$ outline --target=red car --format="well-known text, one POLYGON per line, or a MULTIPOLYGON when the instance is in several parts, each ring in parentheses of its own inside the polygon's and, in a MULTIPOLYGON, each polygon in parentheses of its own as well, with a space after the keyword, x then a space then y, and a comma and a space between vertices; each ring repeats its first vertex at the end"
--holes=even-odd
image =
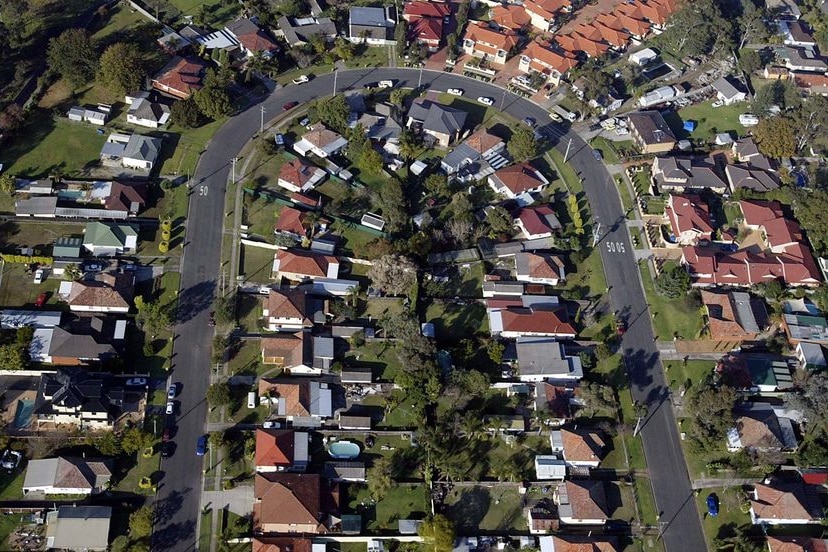
POLYGON ((45 291, 44 293, 39 294, 34 303, 35 306, 39 308, 44 306, 44 305, 48 299, 48 295, 45 291))
POLYGON ((162 434, 162 442, 165 442, 170 441, 171 437, 171 431, 169 428, 165 428, 162 434))
POLYGON ((283 105, 283 111, 288 111, 299 105, 299 101, 293 101, 283 105))

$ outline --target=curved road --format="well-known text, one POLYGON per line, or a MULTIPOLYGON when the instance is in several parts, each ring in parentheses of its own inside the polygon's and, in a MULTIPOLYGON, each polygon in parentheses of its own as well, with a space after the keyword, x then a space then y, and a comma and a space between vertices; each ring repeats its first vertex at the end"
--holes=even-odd
MULTIPOLYGON (((465 89, 465 97, 492 96, 496 105, 517 119, 533 116, 548 134, 559 138, 555 147, 563 151, 572 140, 568 161, 580 175, 595 217, 601 224, 600 249, 613 307, 630 321, 622 345, 634 399, 650 406, 641 434, 658 511, 663 540, 669 552, 695 552, 707 550, 679 440, 677 425, 669 402, 663 369, 655 346, 652 325, 622 207, 615 185, 604 165, 594 159, 591 150, 578 135, 553 125, 544 109, 497 86, 453 74, 426 70, 384 68, 351 70, 320 76, 303 85, 280 88, 262 101, 268 115, 281 114, 283 104, 293 101, 303 102, 332 94, 335 81, 338 92, 361 88, 367 81, 394 80, 396 86, 415 88, 422 77, 422 84, 440 92, 452 87, 465 89)), ((194 179, 187 223, 187 244, 181 264, 181 284, 173 378, 183 384, 177 417, 176 452, 161 463, 165 476, 157 496, 158 517, 153 537, 153 550, 195 551, 202 482, 201 459, 195 456, 195 441, 203 433, 207 411, 205 398, 210 376, 210 350, 213 334, 207 320, 218 281, 226 184, 230 177, 230 161, 260 128, 260 106, 252 106, 233 118, 216 133, 200 160, 194 179)))

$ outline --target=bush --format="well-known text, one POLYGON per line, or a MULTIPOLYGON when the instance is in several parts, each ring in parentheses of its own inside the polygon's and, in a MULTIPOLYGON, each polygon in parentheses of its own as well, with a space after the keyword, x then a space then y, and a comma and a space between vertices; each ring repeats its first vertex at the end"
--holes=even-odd
POLYGON ((159 243, 158 248, 159 252, 163 254, 168 252, 169 250, 169 242, 167 241, 163 241, 159 243))

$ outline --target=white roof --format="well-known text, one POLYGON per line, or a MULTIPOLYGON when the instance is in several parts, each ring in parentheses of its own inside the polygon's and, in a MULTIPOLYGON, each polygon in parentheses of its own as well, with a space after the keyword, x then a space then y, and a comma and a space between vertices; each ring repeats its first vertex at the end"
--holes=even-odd
POLYGON ((566 473, 566 465, 565 461, 553 455, 535 455, 535 465, 536 475, 539 480, 554 479, 564 480, 566 473))
POLYGON ((62 313, 58 311, 40 311, 18 310, 4 310, 0 312, 0 328, 5 329, 14 329, 25 326, 29 326, 35 328, 48 328, 60 325, 62 313))

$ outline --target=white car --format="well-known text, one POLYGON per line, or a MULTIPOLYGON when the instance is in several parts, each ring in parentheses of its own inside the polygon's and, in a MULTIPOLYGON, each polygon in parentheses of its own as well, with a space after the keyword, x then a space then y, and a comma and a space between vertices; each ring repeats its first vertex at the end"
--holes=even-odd
POLYGON ((306 83, 310 80, 308 76, 306 75, 301 75, 298 77, 293 79, 292 82, 296 85, 306 83))
POLYGON ((626 128, 620 127, 616 127, 618 128, 615 128, 615 134, 619 136, 622 136, 627 135, 631 132, 626 128))
POLYGON ((494 102, 493 98, 487 97, 477 97, 477 102, 488 106, 492 106, 494 102))
POLYGON ((173 415, 175 411, 175 403, 172 401, 167 401, 166 405, 165 412, 168 415, 173 415))
POLYGON ((754 126, 758 124, 759 120, 758 116, 751 114, 745 113, 739 115, 739 121, 742 126, 754 126))
POLYGON ((380 89, 391 88, 394 86, 394 81, 392 80, 383 80, 378 83, 380 89))
POLYGON ((549 115, 551 119, 555 122, 561 123, 563 121, 562 117, 558 114, 554 112, 549 112, 549 115))
POLYGON ((34 274, 34 284, 40 284, 43 282, 44 276, 44 271, 41 269, 37 269, 34 274))
POLYGON ((718 100, 714 102, 713 101, 712 106, 714 108, 718 108, 724 105, 724 101, 720 100, 718 100))
POLYGON ((462 89, 454 88, 449 88, 447 91, 448 94, 456 96, 461 96, 465 93, 462 89))

